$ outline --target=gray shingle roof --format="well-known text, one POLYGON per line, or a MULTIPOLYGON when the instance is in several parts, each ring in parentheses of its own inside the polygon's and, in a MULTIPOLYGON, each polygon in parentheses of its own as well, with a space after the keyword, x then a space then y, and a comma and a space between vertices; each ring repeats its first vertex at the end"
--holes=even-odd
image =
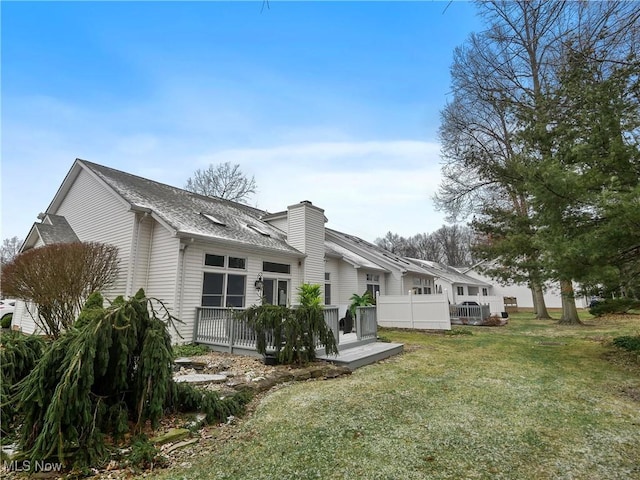
POLYGON ((43 242, 46 245, 57 243, 71 243, 80 241, 68 222, 65 217, 56 215, 48 214, 47 219, 52 223, 35 223, 34 226, 43 242))
POLYGON ((374 244, 355 236, 327 228, 326 231, 329 232, 339 238, 344 242, 352 246, 356 251, 360 250, 365 252, 375 259, 374 262, 380 261, 382 265, 389 264, 393 265, 402 272, 409 272, 422 275, 432 275, 432 273, 423 268, 419 265, 403 257, 394 254, 374 244))
POLYGON ((357 267, 385 271, 387 270, 383 267, 348 249, 329 240, 325 240, 325 253, 330 256, 335 256, 357 267))
POLYGON ((492 286, 488 283, 483 281, 462 273, 456 269, 452 267, 435 262, 419 259, 409 259, 413 262, 420 265, 424 268, 433 271, 436 276, 443 278, 453 284, 464 284, 478 286, 492 286))
POLYGON ((251 246, 255 246, 284 253, 304 255, 286 242, 286 234, 260 219, 268 212, 245 205, 218 198, 205 196, 83 160, 78 160, 81 164, 94 173, 135 209, 147 209, 156 215, 180 236, 192 236, 214 240, 232 241, 251 246), (219 223, 206 217, 215 217, 219 223))

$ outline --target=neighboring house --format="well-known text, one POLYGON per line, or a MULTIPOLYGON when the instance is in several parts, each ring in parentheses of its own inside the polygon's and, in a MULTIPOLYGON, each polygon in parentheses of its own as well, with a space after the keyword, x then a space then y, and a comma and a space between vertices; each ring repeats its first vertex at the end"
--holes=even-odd
POLYGON ((411 262, 407 259, 396 255, 357 237, 330 229, 326 229, 327 261, 327 271, 335 270, 335 264, 331 262, 332 258, 339 257, 341 261, 339 265, 339 274, 341 289, 338 305, 348 305, 350 296, 354 293, 361 295, 367 290, 374 296, 379 295, 401 295, 406 294, 410 291, 416 294, 424 294, 433 293, 434 285, 434 275, 429 271, 411 262))
MULTIPOLYGON (((428 293, 435 288, 433 274, 419 265, 385 251, 356 237, 325 228, 326 218, 322 209, 306 201, 289 206, 286 211, 270 213, 238 203, 197 194, 77 158, 39 223, 34 224, 22 247, 22 251, 56 242, 93 241, 114 245, 119 248, 120 272, 114 285, 104 293, 108 299, 119 295, 130 296, 143 287, 147 295, 161 299, 182 324, 178 324, 179 336, 174 336, 174 342, 192 342, 199 307, 245 307, 259 303, 263 297, 267 303, 290 305, 297 301, 297 288, 304 283, 321 284, 326 305, 337 305, 344 315, 352 294, 370 291, 375 294, 428 293)), ((13 323, 26 332, 34 332, 35 325, 23 302, 15 314, 13 323)))
MULTIPOLYGON (((492 282, 494 295, 505 297, 512 297, 516 298, 518 308, 533 309, 533 297, 531 289, 527 286, 514 284, 504 286, 499 284, 489 277, 481 273, 474 267, 463 270, 466 275, 473 277, 481 281, 492 282)), ((562 308, 562 302, 559 285, 557 284, 549 284, 545 290, 544 295, 545 303, 547 308, 562 308)), ((589 304, 589 300, 585 297, 576 297, 575 302, 577 308, 588 308, 589 304)))
POLYGON ((435 293, 445 293, 452 304, 458 304, 464 301, 477 301, 483 297, 487 297, 495 295, 492 284, 483 280, 461 273, 458 269, 435 262, 426 260, 412 258, 411 261, 432 273, 435 279, 435 293))

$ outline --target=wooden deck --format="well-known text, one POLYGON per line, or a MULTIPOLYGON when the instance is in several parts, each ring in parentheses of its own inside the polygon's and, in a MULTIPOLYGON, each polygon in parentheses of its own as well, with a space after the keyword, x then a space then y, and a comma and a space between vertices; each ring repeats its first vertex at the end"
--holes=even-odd
POLYGON ((363 345, 359 345, 340 349, 338 356, 315 353, 317 358, 323 360, 347 367, 352 371, 360 367, 371 364, 398 354, 403 352, 404 344, 381 342, 372 342, 363 345))

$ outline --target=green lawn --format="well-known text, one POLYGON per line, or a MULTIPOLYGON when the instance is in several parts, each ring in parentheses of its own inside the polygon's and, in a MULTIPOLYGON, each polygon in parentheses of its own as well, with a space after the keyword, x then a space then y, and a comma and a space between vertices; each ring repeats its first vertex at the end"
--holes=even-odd
POLYGON ((515 314, 507 327, 459 327, 472 335, 448 335, 386 330, 380 333, 395 342, 405 343, 406 353, 384 362, 356 370, 353 375, 334 380, 297 383, 270 393, 250 417, 240 422, 232 438, 219 439, 212 454, 194 459, 192 466, 164 472, 161 478, 174 479, 496 479, 640 479, 640 363, 636 359, 610 354, 614 350, 607 342, 615 336, 640 334, 640 317, 619 317, 606 320, 588 319, 585 327, 568 327, 515 314))

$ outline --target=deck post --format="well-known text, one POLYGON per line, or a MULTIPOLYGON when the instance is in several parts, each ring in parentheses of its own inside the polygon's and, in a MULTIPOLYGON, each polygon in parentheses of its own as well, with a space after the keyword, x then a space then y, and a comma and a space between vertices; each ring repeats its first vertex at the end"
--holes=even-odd
POLYGON ((196 307, 196 313, 193 330, 193 343, 197 343, 197 342, 199 338, 199 326, 200 322, 199 322, 201 314, 201 310, 200 307, 196 307))

